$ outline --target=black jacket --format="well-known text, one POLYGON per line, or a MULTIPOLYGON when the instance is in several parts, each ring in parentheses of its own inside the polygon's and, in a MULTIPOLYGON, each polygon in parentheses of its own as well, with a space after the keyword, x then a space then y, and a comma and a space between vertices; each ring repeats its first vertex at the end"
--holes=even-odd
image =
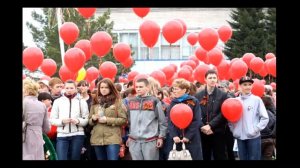
POLYGON ((225 133, 225 127, 227 123, 227 121, 224 117, 221 111, 221 108, 222 104, 229 96, 228 94, 215 87, 214 90, 211 95, 208 95, 207 91, 207 87, 205 87, 205 89, 197 93, 195 96, 199 101, 202 114, 202 121, 204 125, 200 125, 200 128, 208 123, 214 133, 225 133), (207 101, 204 100, 207 99, 207 101))
POLYGON ((269 121, 267 125, 260 133, 261 133, 261 137, 262 139, 271 138, 275 138, 276 136, 276 117, 268 108, 267 111, 269 117, 269 121))

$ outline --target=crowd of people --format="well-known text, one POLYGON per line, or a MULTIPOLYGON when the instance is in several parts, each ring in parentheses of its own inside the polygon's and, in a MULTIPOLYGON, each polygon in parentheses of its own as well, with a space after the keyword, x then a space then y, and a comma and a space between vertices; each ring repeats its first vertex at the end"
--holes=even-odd
POLYGON ((50 81, 44 80, 37 81, 27 78, 23 80, 23 160, 167 160, 175 142, 178 150, 180 150, 183 142, 189 151, 193 160, 272 160, 276 155, 276 91, 271 87, 265 84, 265 94, 261 98, 251 93, 253 79, 246 76, 239 79, 239 88, 231 90, 229 86, 229 81, 219 81, 217 72, 213 70, 208 70, 205 75, 205 84, 193 83, 181 78, 174 80, 171 86, 160 86, 159 82, 152 77, 140 79, 123 84, 113 83, 110 79, 99 77, 95 82, 95 88, 89 91, 90 83, 84 80, 77 82, 70 80, 63 82, 54 76, 50 81), (170 112, 175 105, 183 103, 190 107, 193 114, 193 118, 187 127, 183 129, 177 127, 170 118, 170 112), (243 112, 241 118, 236 122, 230 122, 223 115, 221 109, 222 103, 229 98, 239 99, 243 106, 243 112), (233 151, 235 142, 239 151, 233 151))

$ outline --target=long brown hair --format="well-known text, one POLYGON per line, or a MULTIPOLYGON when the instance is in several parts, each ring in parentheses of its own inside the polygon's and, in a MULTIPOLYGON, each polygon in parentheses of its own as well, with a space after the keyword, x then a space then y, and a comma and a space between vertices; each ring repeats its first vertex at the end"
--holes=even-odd
POLYGON ((98 87, 96 96, 93 100, 93 104, 99 104, 105 108, 106 108, 114 104, 119 100, 120 100, 120 95, 116 88, 115 87, 112 81, 108 78, 104 78, 98 83, 97 87, 98 87), (102 83, 103 83, 107 84, 110 91, 110 93, 109 94, 105 96, 101 94, 100 89, 100 87, 102 83))

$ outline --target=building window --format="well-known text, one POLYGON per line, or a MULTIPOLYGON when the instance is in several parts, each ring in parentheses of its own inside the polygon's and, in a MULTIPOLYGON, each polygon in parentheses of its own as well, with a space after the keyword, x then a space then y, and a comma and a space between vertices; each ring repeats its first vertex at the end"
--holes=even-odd
POLYGON ((174 42, 171 46, 170 43, 166 41, 164 37, 162 35, 161 42, 161 58, 164 59, 180 59, 180 40, 178 40, 175 44, 174 42))
POLYGON ((137 59, 139 54, 138 51, 138 34, 136 33, 120 33, 120 42, 123 42, 129 44, 131 46, 131 50, 135 53, 132 55, 133 59, 137 59))
POLYGON ((159 59, 159 42, 158 40, 154 47, 150 48, 145 45, 141 39, 140 40, 140 44, 141 48, 140 46, 141 51, 140 58, 138 59, 147 60, 159 59))

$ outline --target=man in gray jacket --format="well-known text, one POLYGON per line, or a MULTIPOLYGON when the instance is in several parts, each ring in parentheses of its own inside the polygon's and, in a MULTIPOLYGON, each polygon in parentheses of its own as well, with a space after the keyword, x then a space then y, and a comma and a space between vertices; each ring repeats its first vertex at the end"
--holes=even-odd
POLYGON ((232 132, 233 132, 233 136, 237 139, 238 151, 239 156, 240 160, 261 160, 261 136, 260 131, 264 129, 269 122, 269 118, 266 109, 262 100, 260 97, 256 96, 251 93, 252 85, 254 81, 249 77, 245 76, 240 79, 239 84, 241 89, 241 93, 237 99, 241 101, 243 105, 243 113, 241 117, 238 121, 234 123, 230 123, 229 126, 232 132))
POLYGON ((130 153, 133 160, 159 160, 159 149, 163 144, 163 139, 166 133, 167 125, 161 103, 157 98, 148 94, 149 90, 149 83, 147 79, 139 79, 136 81, 135 88, 138 96, 134 98, 129 100, 128 105, 129 112, 128 115, 129 127, 130 129, 128 139, 126 144, 129 148, 130 153))

